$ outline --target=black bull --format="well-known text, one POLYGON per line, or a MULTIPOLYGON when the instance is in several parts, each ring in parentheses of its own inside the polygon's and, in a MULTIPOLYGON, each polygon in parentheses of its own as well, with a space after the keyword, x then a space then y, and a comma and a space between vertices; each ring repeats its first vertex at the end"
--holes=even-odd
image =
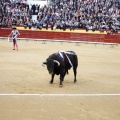
POLYGON ((51 55, 47 58, 45 62, 43 62, 43 65, 46 65, 47 67, 48 72, 51 74, 51 78, 50 82, 51 84, 53 83, 55 74, 58 75, 60 75, 60 86, 63 86, 62 82, 63 82, 65 75, 68 74, 68 70, 70 70, 72 66, 74 74, 74 83, 76 82, 76 78, 78 63, 78 59, 76 54, 74 53, 76 52, 70 51, 63 52, 62 50, 62 52, 58 52, 51 55))

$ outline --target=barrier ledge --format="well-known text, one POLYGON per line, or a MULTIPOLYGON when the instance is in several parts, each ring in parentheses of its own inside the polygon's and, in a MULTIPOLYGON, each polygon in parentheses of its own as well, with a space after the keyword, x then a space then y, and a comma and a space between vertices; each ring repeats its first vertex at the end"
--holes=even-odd
MULTIPOLYGON (((18 40, 26 40, 27 42, 30 41, 41 41, 46 42, 48 40, 46 39, 41 39, 29 38, 18 38, 18 40)), ((49 39, 48 41, 50 41, 49 39)))
MULTIPOLYGON (((70 43, 72 41, 66 40, 57 40, 53 39, 55 40, 51 39, 34 39, 34 41, 43 41, 43 43, 50 42, 60 42, 62 45, 63 42, 67 42, 70 43)), ((31 38, 31 40, 32 40, 32 39, 31 38)))
POLYGON ((72 43, 76 43, 76 45, 79 45, 79 43, 92 44, 94 44, 96 47, 97 44, 106 45, 111 45, 111 47, 118 46, 120 44, 116 43, 112 43, 102 42, 95 42, 83 41, 71 41, 72 43))
POLYGON ((60 42, 62 45, 63 42, 67 42, 70 43, 72 41, 68 40, 54 40, 56 39, 52 40, 52 42, 60 42))
POLYGON ((103 45, 111 45, 111 47, 118 46, 120 44, 116 43, 105 43, 104 41, 103 45))
MULTIPOLYGON (((44 39, 34 39, 34 41, 42 41, 44 45, 46 42, 47 41, 53 41, 49 39, 50 40, 44 39)), ((31 40, 33 39, 28 39, 31 40)))
POLYGON ((43 42, 47 41, 50 42, 48 41, 53 42, 72 42, 69 40, 63 40, 51 39, 40 39, 32 38, 28 38, 29 40, 40 41, 45 41, 43 42))
MULTIPOLYGON (((84 41, 76 41, 66 40, 62 40, 48 39, 43 39, 29 38, 18 38, 18 40, 26 40, 28 42, 30 40, 39 41, 43 41, 43 43, 46 43, 46 41, 56 42, 60 42, 62 44, 64 42, 72 43, 76 43, 76 45, 79 45, 79 43, 92 44, 97 45, 98 44, 107 45, 111 45, 111 47, 118 46, 119 44, 118 43, 114 43, 102 42, 98 42, 84 41)), ((0 37, 0 39, 6 39, 9 37, 0 37)), ((11 41, 11 40, 10 39, 10 41, 11 41)))
POLYGON ((0 37, 0 39, 7 39, 9 37, 0 37))

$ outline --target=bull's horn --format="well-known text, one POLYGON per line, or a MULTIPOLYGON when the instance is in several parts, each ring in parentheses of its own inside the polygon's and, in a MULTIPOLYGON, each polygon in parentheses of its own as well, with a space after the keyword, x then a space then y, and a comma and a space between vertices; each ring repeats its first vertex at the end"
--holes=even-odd
POLYGON ((42 66, 44 66, 44 68, 47 63, 46 61, 42 63, 42 66))
POLYGON ((58 66, 60 66, 60 62, 56 61, 58 60, 53 60, 54 62, 58 64, 58 66))

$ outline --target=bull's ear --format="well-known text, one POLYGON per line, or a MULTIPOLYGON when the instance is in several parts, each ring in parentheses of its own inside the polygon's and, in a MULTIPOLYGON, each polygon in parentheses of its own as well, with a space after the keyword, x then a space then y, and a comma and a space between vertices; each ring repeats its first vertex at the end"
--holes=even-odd
POLYGON ((48 64, 46 63, 48 62, 43 62, 42 64, 43 66, 48 64))
POLYGON ((60 66, 60 62, 56 61, 58 60, 53 60, 54 62, 58 64, 58 66, 60 66))

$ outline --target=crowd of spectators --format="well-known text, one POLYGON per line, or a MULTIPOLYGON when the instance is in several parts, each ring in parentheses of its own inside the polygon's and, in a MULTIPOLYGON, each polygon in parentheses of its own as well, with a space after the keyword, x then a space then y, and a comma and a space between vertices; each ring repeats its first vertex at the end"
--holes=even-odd
POLYGON ((66 30, 67 27, 71 30, 77 29, 79 28, 86 29, 86 31, 90 30, 95 31, 95 30, 99 30, 102 32, 106 31, 109 32, 117 32, 117 30, 120 30, 120 2, 117 0, 53 0, 49 1, 49 4, 42 7, 38 4, 28 5, 26 0, 1 0, 0 3, 0 26, 5 27, 11 27, 12 25, 28 27, 29 29, 34 28, 40 29, 44 28, 48 29, 50 27, 52 30, 57 29, 61 29, 66 30), (36 20, 32 20, 32 15, 36 15, 37 19, 36 20))

